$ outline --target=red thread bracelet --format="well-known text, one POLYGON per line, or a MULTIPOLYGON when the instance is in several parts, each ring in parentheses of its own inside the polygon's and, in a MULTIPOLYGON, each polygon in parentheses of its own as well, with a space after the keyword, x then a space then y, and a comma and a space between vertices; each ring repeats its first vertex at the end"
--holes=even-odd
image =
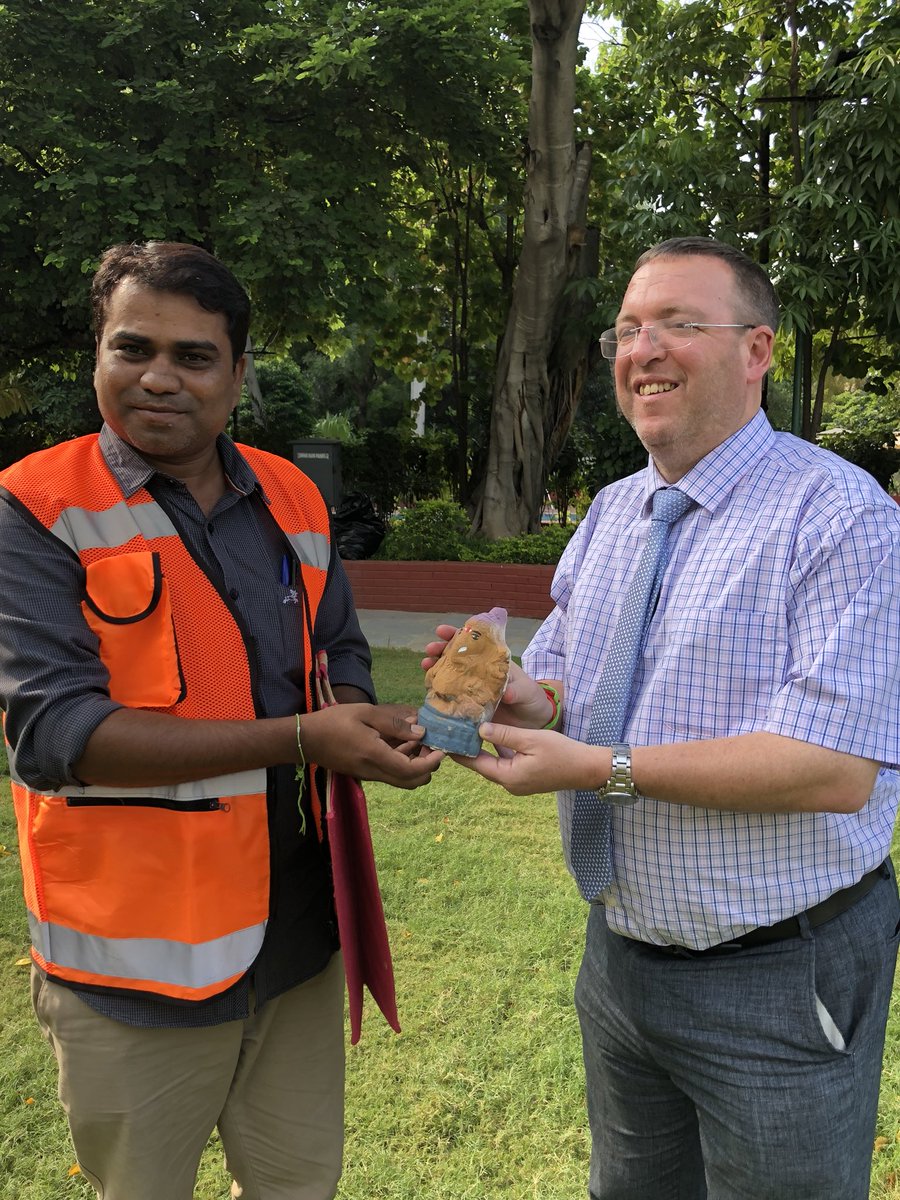
POLYGON ((541 681, 539 685, 545 693, 553 706, 553 711, 550 719, 542 728, 546 730, 552 730, 558 725, 561 713, 561 699, 558 692, 554 686, 541 681))

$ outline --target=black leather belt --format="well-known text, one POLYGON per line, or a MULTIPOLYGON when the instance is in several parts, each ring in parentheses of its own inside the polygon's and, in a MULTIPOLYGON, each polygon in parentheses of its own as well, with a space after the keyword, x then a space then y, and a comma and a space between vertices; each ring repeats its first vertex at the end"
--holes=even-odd
POLYGON ((862 877, 857 883, 839 891, 799 915, 784 919, 770 926, 759 927, 746 932, 739 937, 704 949, 693 949, 676 945, 660 945, 643 942, 638 943, 644 948, 665 955, 680 957, 702 957, 728 954, 741 949, 755 947, 801 936, 803 929, 800 918, 804 916, 810 928, 821 926, 844 912, 864 897, 880 879, 889 878, 892 873, 890 858, 862 877))

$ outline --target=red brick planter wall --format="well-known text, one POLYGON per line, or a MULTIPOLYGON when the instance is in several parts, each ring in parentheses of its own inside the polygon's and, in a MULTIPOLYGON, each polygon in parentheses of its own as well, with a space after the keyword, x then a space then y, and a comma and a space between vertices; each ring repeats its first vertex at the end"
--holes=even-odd
POLYGON ((352 587, 357 608, 417 612, 437 612, 473 614, 498 606, 506 608, 510 616, 544 618, 553 608, 549 592, 555 567, 513 564, 448 562, 345 560, 344 565, 352 587))
MULTIPOLYGON (((547 565, 412 561, 345 560, 343 564, 351 584, 357 608, 395 611, 475 614, 497 606, 505 607, 510 615, 542 619, 553 609, 550 588, 555 568, 547 565)), ((900 494, 893 497, 900 503, 900 494)))

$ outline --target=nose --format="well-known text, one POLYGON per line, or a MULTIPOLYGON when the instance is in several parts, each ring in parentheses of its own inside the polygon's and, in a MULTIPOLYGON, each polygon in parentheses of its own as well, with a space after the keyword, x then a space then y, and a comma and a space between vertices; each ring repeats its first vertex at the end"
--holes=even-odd
POLYGON ((634 345, 631 354, 632 361, 638 363, 647 363, 665 355, 665 350, 660 349, 653 335, 651 326, 641 326, 636 333, 634 345))
POLYGON ((180 391, 180 381, 178 376, 166 363, 157 359, 153 359, 146 364, 141 376, 141 387, 146 391, 152 394, 159 395, 172 393, 180 391))

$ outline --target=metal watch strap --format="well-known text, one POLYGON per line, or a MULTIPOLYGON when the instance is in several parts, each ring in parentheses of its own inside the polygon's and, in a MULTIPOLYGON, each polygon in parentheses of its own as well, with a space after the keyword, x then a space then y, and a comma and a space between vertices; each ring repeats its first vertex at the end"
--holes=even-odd
POLYGON ((622 804, 632 804, 641 798, 632 778, 631 761, 631 750, 628 745, 619 743, 611 745, 612 763, 611 775, 605 784, 598 789, 598 796, 611 803, 622 804))

